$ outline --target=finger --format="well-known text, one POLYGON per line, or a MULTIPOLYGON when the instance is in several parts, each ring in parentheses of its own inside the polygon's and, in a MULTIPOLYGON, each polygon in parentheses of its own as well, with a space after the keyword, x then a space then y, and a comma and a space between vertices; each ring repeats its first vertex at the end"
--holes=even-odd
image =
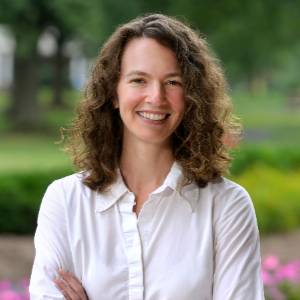
POLYGON ((82 285, 82 284, 72 273, 63 271, 64 270, 61 270, 58 272, 61 277, 70 287, 77 296, 79 296, 79 299, 86 300, 88 299, 85 291, 82 285))
POLYGON ((68 287, 67 283, 63 280, 60 278, 56 278, 53 280, 56 286, 61 292, 63 295, 67 300, 72 300, 76 298, 72 298, 70 294, 73 292, 71 290, 70 292, 70 287, 68 287))
POLYGON ((60 289, 67 300, 81 300, 86 298, 82 298, 79 294, 75 292, 71 286, 62 278, 57 278, 55 282, 56 282, 59 289, 60 289))
POLYGON ((64 270, 60 270, 59 273, 61 277, 70 287, 76 295, 80 297, 80 299, 84 299, 83 300, 87 299, 85 291, 81 283, 72 273, 63 271, 64 270))

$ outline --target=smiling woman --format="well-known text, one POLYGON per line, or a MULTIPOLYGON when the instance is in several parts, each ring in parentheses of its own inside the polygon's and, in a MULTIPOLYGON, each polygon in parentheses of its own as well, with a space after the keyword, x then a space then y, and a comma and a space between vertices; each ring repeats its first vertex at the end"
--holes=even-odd
POLYGON ((119 108, 121 120, 124 126, 123 139, 128 144, 143 142, 147 143, 166 144, 169 149, 171 149, 171 136, 180 123, 183 117, 185 105, 184 94, 180 69, 174 52, 150 38, 137 38, 130 41, 125 47, 122 59, 120 76, 117 88, 117 97, 115 103, 115 107, 119 108))
POLYGON ((44 196, 40 209, 35 237, 36 254, 30 284, 31 299, 53 299, 150 300, 189 300, 193 299, 218 300, 263 300, 263 288, 261 279, 259 237, 254 209, 248 193, 239 185, 223 177, 227 170, 230 159, 226 142, 239 135, 239 127, 234 120, 222 70, 203 39, 189 27, 176 19, 158 14, 138 18, 118 28, 102 48, 86 88, 85 98, 80 105, 78 116, 69 132, 68 148, 80 172, 56 181, 49 186, 44 196))

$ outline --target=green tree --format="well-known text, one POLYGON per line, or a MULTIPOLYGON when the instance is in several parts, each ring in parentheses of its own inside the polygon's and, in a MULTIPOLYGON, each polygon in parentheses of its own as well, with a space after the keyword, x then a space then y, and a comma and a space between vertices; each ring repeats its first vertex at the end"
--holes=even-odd
POLYGON ((63 1, 55 0, 51 1, 41 0, 21 0, 15 1, 5 0, 1 0, 0 5, 0 23, 8 24, 14 33, 17 45, 15 55, 14 82, 11 95, 11 105, 9 109, 8 114, 15 126, 23 129, 33 127, 37 125, 39 113, 37 96, 39 80, 39 63, 41 62, 37 52, 37 42, 40 35, 47 27, 52 26, 56 27, 59 33, 58 42, 58 50, 56 58, 57 73, 55 82, 58 98, 61 88, 61 82, 60 75, 62 71, 61 57, 62 55, 62 45, 66 40, 80 36, 83 38, 89 39, 91 35, 95 36, 95 31, 101 32, 101 8, 99 2, 95 0, 84 1, 76 0, 67 0, 63 1))
POLYGON ((300 26, 299 22, 300 1, 296 0, 281 1, 265 0, 242 1, 232 0, 214 1, 204 0, 200 1, 192 0, 177 0, 171 8, 172 14, 181 15, 188 19, 195 27, 200 29, 205 34, 224 63, 231 78, 236 81, 246 82, 250 89, 260 77, 268 78, 271 72, 282 63, 282 53, 289 51, 299 43, 297 36, 300 26))

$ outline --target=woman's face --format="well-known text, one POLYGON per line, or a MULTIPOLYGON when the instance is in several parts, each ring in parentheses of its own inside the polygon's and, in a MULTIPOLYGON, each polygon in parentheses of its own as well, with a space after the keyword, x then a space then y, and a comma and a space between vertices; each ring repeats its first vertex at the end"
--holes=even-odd
POLYGON ((168 48, 159 44, 156 40, 149 38, 136 38, 128 42, 124 50, 121 62, 121 69, 120 78, 117 87, 117 100, 115 104, 119 109, 124 126, 123 138, 125 142, 135 143, 140 142, 153 143, 163 145, 170 142, 170 137, 180 123, 183 117, 185 106, 183 82, 181 72, 174 52, 168 48))

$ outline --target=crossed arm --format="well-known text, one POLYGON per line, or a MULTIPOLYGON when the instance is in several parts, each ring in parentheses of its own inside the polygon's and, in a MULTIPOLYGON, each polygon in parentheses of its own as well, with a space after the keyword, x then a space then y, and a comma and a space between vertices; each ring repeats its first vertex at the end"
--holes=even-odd
POLYGON ((72 273, 63 271, 64 270, 59 270, 58 273, 59 276, 54 279, 54 282, 56 286, 61 292, 67 300, 88 300, 87 294, 86 293, 81 283, 72 273))

